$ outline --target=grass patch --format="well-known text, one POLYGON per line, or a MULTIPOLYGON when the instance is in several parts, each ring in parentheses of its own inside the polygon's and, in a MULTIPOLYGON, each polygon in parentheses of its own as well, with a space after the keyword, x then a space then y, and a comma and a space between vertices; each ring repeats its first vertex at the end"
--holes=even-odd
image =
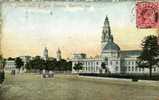
POLYGON ((1 96, 0 100, 158 100, 159 98, 159 93, 158 95, 159 89, 159 83, 155 82, 156 83, 133 82, 130 81, 112 80, 92 79, 70 75, 55 75, 55 78, 47 78, 43 79, 40 75, 30 74, 20 74, 18 75, 13 76, 9 75, 6 75, 6 79, 3 84, 0 90, 1 94, 1 96))

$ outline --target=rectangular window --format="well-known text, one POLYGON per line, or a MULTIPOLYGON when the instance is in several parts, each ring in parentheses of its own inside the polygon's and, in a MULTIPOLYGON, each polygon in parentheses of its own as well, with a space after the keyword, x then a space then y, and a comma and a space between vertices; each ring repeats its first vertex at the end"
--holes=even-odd
POLYGON ((128 68, 129 72, 130 70, 130 65, 128 68))
POLYGON ((132 65, 132 71, 134 71, 134 67, 132 65))
POLYGON ((118 65, 118 61, 116 61, 117 66, 118 65))
POLYGON ((156 70, 156 68, 154 68, 154 73, 156 70))
POLYGON ((137 64, 137 61, 134 62, 137 64))
POLYGON ((95 63, 98 65, 98 62, 95 63))

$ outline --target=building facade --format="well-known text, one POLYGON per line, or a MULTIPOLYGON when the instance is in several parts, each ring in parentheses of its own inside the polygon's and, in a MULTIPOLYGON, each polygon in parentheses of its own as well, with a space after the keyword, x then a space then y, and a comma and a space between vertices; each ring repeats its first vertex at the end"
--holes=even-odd
POLYGON ((7 72, 11 72, 12 70, 16 70, 15 60, 6 60, 5 65, 4 71, 7 72))
MULTIPOLYGON (((123 73, 132 74, 136 74, 145 73, 145 74, 149 72, 149 69, 145 68, 141 68, 137 67, 137 57, 140 55, 141 51, 139 50, 131 50, 123 51, 125 50, 120 50, 120 47, 115 43, 113 39, 113 35, 111 34, 111 30, 109 22, 108 17, 106 17, 104 23, 101 40, 101 53, 99 57, 92 58, 88 58, 85 53, 77 53, 73 54, 72 60, 72 73, 78 73, 76 72, 78 71, 74 70, 74 66, 79 63, 81 63, 83 67, 83 69, 77 72, 84 73, 103 73, 103 70, 105 70, 104 72, 112 73, 116 73, 120 74, 123 73), (105 68, 102 67, 103 62, 105 68)), ((159 71, 159 69, 157 68, 153 68, 152 72, 154 73, 158 73, 159 71)))

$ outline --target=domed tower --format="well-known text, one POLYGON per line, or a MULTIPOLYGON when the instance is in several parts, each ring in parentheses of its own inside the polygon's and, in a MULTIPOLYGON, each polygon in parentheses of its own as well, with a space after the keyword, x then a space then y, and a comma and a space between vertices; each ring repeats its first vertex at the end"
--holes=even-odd
POLYGON ((48 59, 48 51, 47 47, 45 47, 43 53, 43 59, 46 60, 48 59))
POLYGON ((117 57, 119 57, 120 48, 115 42, 114 44, 113 35, 112 36, 111 31, 109 23, 108 17, 106 16, 103 29, 102 35, 102 39, 101 46, 102 44, 101 50, 101 54, 102 58, 117 57))
POLYGON ((57 56, 57 61, 60 61, 62 57, 61 56, 61 51, 58 47, 57 56))

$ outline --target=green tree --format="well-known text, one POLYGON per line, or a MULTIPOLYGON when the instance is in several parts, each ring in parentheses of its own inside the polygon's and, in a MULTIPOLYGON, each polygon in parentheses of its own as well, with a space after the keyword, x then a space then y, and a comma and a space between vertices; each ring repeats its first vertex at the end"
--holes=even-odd
POLYGON ((17 57, 15 60, 15 62, 16 68, 20 70, 20 69, 24 64, 24 63, 20 57, 17 57))
POLYGON ((40 56, 37 56, 35 57, 27 63, 26 64, 25 66, 27 70, 31 70, 32 69, 36 70, 40 70, 44 69, 49 70, 64 71, 68 71, 67 70, 71 71, 72 69, 72 62, 71 61, 67 61, 64 59, 60 59, 62 60, 58 61, 55 59, 50 59, 46 60, 46 61, 41 58, 40 56))
POLYGON ((46 70, 54 70, 56 66, 57 61, 55 60, 57 59, 50 59, 52 60, 47 60, 46 63, 46 70))
POLYGON ((40 56, 36 56, 34 59, 29 62, 31 67, 33 68, 31 69, 39 70, 46 69, 46 64, 45 60, 43 60, 40 56))
POLYGON ((156 36, 152 35, 145 37, 141 44, 142 46, 142 50, 141 54, 138 58, 138 63, 137 61, 138 67, 147 68, 149 68, 149 73, 151 79, 152 73, 152 68, 157 67, 158 67, 159 61, 159 46, 157 42, 158 42, 158 38, 156 36))
POLYGON ((56 62, 55 70, 61 71, 65 71, 73 69, 72 68, 72 62, 70 61, 66 61, 65 59, 61 59, 61 60, 56 62))
POLYGON ((72 63, 73 62, 70 61, 66 62, 66 69, 67 71, 71 71, 72 69, 72 63))
POLYGON ((14 58, 10 57, 9 56, 8 60, 16 60, 14 58))
POLYGON ((6 64, 6 59, 2 59, 2 66, 3 70, 6 64))
POLYGON ((30 61, 25 64, 25 68, 29 71, 33 68, 32 67, 30 63, 30 61))
POLYGON ((59 61, 60 72, 61 71, 65 71, 66 69, 66 60, 62 59, 59 61))
POLYGON ((3 58, 1 54, 0 56, 0 70, 3 70, 5 66, 6 62, 6 59, 3 58))
POLYGON ((76 64, 75 64, 73 68, 75 69, 73 70, 80 72, 78 71, 83 69, 83 64, 82 63, 78 63, 76 64))

